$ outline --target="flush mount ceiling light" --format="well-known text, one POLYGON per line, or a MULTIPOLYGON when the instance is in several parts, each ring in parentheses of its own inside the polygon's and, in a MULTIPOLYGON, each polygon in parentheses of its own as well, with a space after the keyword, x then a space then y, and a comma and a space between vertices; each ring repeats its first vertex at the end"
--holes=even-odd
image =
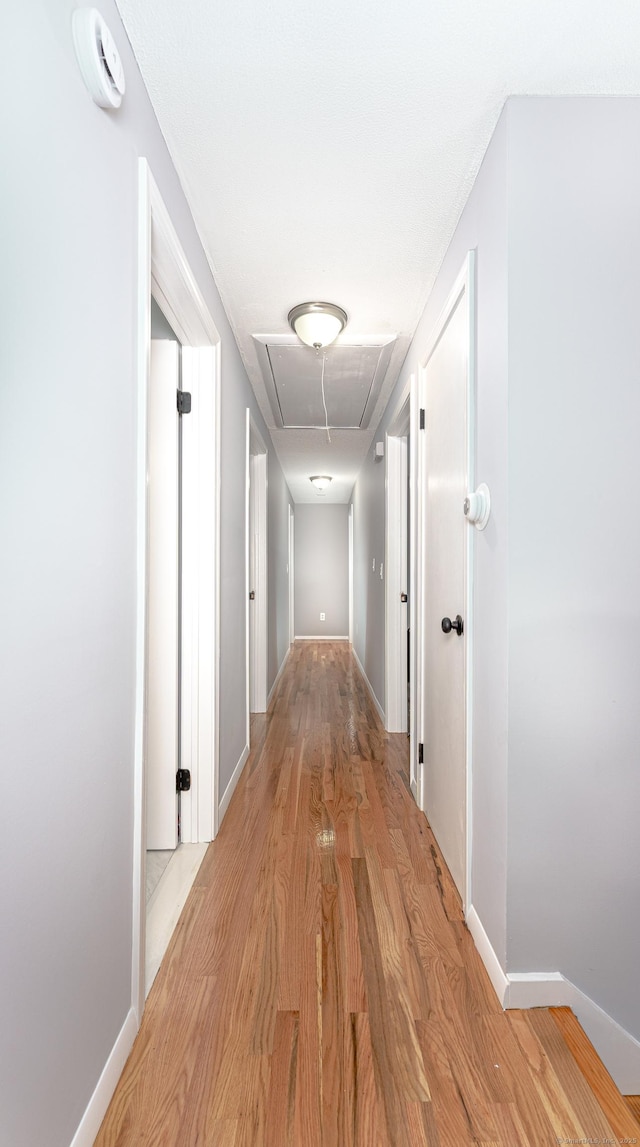
POLYGON ((346 325, 349 318, 343 309, 334 304, 323 302, 310 302, 297 305, 289 312, 288 320, 292 328, 300 340, 307 345, 317 349, 323 348, 334 342, 346 325))
POLYGON ((323 475, 310 476, 310 481, 318 491, 322 491, 326 490, 332 481, 332 477, 323 475))

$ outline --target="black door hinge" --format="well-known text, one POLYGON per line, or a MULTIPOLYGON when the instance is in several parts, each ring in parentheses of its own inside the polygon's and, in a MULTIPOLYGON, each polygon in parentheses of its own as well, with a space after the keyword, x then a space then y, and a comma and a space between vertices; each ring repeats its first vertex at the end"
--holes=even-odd
POLYGON ((424 761, 424 747, 423 743, 419 743, 418 748, 418 763, 423 765, 424 761))
POLYGON ((178 769, 176 775, 176 792, 186 792, 190 790, 191 786, 191 779, 190 770, 186 769, 178 769))
POLYGON ((419 429, 425 429, 425 408, 420 408, 419 423, 419 429))
POLYGON ((191 393, 187 391, 177 390, 177 409, 179 414, 189 414, 191 411, 191 393))

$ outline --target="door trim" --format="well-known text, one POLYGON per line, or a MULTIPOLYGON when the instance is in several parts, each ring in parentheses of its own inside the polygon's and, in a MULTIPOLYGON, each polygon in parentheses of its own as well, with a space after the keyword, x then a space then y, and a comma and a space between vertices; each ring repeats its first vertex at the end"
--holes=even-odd
POLYGON ((191 455, 185 477, 196 494, 183 538, 183 577, 190 590, 186 596, 189 618, 183 650, 183 664, 189 668, 183 679, 183 723, 186 738, 181 745, 185 767, 191 767, 193 782, 191 797, 183 807, 184 838, 197 843, 213 839, 217 828, 218 771, 220 461, 220 336, 195 279, 145 158, 138 160, 137 338, 137 442, 136 631, 132 960, 132 1006, 139 1026, 145 1004, 145 855, 146 851, 145 742, 146 604, 148 580, 147 529, 147 397, 149 381, 150 301, 152 293, 183 346, 183 386, 192 390, 193 404, 189 431, 191 455))
MULTIPOLYGON (((426 409, 426 373, 428 364, 454 310, 463 296, 466 315, 467 351, 466 415, 465 420, 467 489, 475 487, 475 252, 470 250, 433 328, 420 361, 418 387, 420 406, 426 409)), ((472 902, 472 854, 473 832, 472 777, 473 657, 473 587, 474 529, 468 529, 466 535, 464 570, 465 582, 465 737, 466 800, 464 844, 465 848, 464 888, 460 889, 465 914, 472 902)), ((424 600, 426 578, 425 574, 426 534, 422 524, 425 520, 426 435, 421 434, 418 443, 417 499, 419 562, 419 584, 415 587, 420 600, 420 630, 417 654, 420 664, 417 670, 422 698, 427 642, 421 604, 424 600)), ((424 767, 421 767, 418 786, 420 808, 425 809, 424 784, 424 767)), ((424 744, 425 735, 422 702, 418 718, 419 738, 424 744)))
POLYGON ((295 570, 295 516, 293 507, 290 503, 288 506, 288 575, 289 579, 288 592, 289 614, 289 647, 295 641, 295 582, 294 578, 295 570))
POLYGON ((406 438, 410 431, 410 409, 411 387, 416 377, 412 375, 405 386, 387 431, 385 444, 386 494, 385 519, 386 523, 385 538, 385 698, 386 730, 390 732, 407 732, 407 708, 406 661, 402 655, 406 645, 406 638, 402 633, 408 627, 409 607, 401 602, 400 595, 408 590, 409 578, 407 551, 411 529, 407 521, 408 448, 406 438))

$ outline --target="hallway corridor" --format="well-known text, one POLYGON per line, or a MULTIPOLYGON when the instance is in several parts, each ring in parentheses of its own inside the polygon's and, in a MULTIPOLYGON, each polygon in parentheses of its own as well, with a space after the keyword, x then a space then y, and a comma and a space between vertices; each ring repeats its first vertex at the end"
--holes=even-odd
POLYGON ((568 1141, 618 1142, 623 1135, 640 1137, 640 1129, 611 1084, 603 1102, 606 1115, 569 1050, 569 1038, 580 1041, 581 1033, 566 1010, 503 1013, 464 922, 460 902, 427 823, 408 790, 407 737, 384 732, 346 642, 296 642, 268 714, 252 719, 253 748, 218 837, 210 847, 147 1002, 141 1029, 96 1143, 101 1147, 142 1144, 170 1147, 409 1147, 463 1147, 468 1144, 545 1147, 568 1141))

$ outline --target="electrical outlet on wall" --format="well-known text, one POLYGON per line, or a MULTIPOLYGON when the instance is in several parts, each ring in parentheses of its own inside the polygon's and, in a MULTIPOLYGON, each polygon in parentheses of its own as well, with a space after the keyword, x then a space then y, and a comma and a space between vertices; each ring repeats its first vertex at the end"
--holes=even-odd
POLYGON ((324 621, 326 620, 326 616, 325 612, 321 612, 320 615, 320 621, 324 621))

